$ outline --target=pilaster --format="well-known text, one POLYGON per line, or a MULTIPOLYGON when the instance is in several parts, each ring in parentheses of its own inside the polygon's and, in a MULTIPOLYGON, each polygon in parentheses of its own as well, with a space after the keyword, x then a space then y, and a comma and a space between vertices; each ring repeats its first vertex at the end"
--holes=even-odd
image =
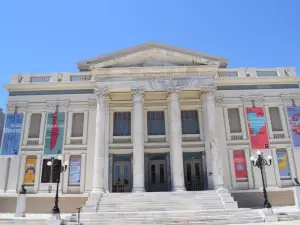
POLYGON ((84 193, 85 189, 85 183, 87 171, 86 170, 87 166, 86 168, 86 155, 87 154, 83 153, 81 155, 81 169, 80 174, 81 172, 80 177, 80 193, 84 193))
POLYGON ((246 125, 247 123, 245 118, 244 107, 240 106, 238 107, 240 118, 241 127, 243 138, 243 140, 247 140, 247 130, 246 125))

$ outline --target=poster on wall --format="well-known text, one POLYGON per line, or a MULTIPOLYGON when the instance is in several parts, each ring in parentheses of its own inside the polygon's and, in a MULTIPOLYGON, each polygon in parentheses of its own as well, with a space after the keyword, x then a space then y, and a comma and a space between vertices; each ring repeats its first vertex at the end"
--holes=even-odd
POLYGON ((1 151, 1 156, 14 156, 19 154, 19 150, 21 138, 23 122, 23 113, 15 113, 11 114, 7 114, 6 117, 4 129, 3 133, 3 137, 1 151))
POLYGON ((240 151, 235 151, 233 152, 233 156, 235 172, 236 179, 247 179, 247 169, 245 157, 244 152, 240 151))
POLYGON ((81 158, 77 157, 79 158, 71 158, 69 172, 69 185, 80 185, 81 171, 81 158))
POLYGON ((286 152, 276 152, 277 156, 278 165, 280 174, 280 177, 289 177, 291 176, 290 171, 290 169, 288 161, 288 157, 286 152))
POLYGON ((46 129, 45 144, 44 151, 44 155, 55 155, 62 154, 64 134, 65 112, 56 112, 54 113, 48 113, 47 120, 46 129))
POLYGON ((287 106, 287 111, 289 124, 290 132, 294 148, 294 149, 299 150, 300 150, 300 107, 287 106))
POLYGON ((28 158, 29 159, 26 159, 25 169, 24 178, 24 184, 28 185, 32 184, 30 185, 34 184, 35 179, 36 167, 36 159, 32 159, 28 158))
POLYGON ((264 115, 264 111, 262 107, 256 107, 254 108, 246 108, 247 121, 248 125, 251 147, 254 151, 255 150, 269 149, 269 140, 267 131, 267 127, 266 120, 264 115))

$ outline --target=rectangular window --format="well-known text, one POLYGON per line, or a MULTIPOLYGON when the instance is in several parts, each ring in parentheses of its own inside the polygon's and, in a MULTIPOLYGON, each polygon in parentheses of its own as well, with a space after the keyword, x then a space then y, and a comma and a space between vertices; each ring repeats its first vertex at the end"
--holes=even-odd
POLYGON ((116 136, 131 136, 131 112, 114 112, 114 124, 113 135, 116 136))
POLYGON ((54 159, 52 165, 53 166, 48 166, 47 163, 52 160, 50 159, 44 159, 43 162, 42 172, 41 183, 56 183, 57 179, 60 174, 59 170, 56 169, 55 166, 58 162, 58 159, 54 159))
POLYGON ((34 184, 35 180, 36 168, 36 163, 37 159, 36 156, 27 156, 25 165, 24 178, 24 182, 23 180, 24 185, 29 186, 35 185, 34 184))
POLYGON ((277 157, 278 166, 280 177, 283 180, 290 180, 291 178, 290 166, 289 164, 287 152, 286 153, 285 149, 277 149, 276 153, 277 157))
POLYGON ((197 110, 191 110, 187 111, 181 111, 182 132, 182 134, 200 134, 199 125, 198 114, 197 110))
POLYGON ((272 128, 272 131, 283 131, 280 115, 278 107, 269 107, 269 111, 272 128))
POLYGON ((73 113, 72 124, 72 128, 71 137, 83 137, 83 133, 84 119, 84 113, 73 113))
POLYGON ((228 108, 228 116, 230 129, 230 133, 238 133, 242 132, 241 128, 241 124, 239 110, 238 108, 228 108))
POLYGON ((248 179, 247 172, 247 166, 245 158, 245 155, 243 150, 236 150, 234 151, 233 152, 233 158, 234 164, 235 176, 237 181, 244 181, 248 179))
POLYGON ((40 113, 34 113, 36 114, 32 114, 30 119, 30 123, 29 132, 28 138, 39 138, 40 130, 41 120, 42 114, 40 113))
POLYGON ((147 123, 148 135, 165 135, 165 122, 164 111, 153 111, 151 112, 147 112, 147 123))
POLYGON ((81 156, 71 156, 69 166, 69 174, 68 185, 71 186, 78 186, 80 185, 81 173, 81 156))

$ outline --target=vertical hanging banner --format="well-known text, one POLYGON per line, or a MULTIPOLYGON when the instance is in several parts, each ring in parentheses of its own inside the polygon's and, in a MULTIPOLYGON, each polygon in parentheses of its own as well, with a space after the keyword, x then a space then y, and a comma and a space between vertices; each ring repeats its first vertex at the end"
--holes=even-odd
POLYGON ((292 176, 290 174, 290 169, 288 161, 288 157, 286 152, 276 152, 277 156, 279 171, 280 173, 280 177, 288 177, 292 176))
POLYGON ((75 185, 80 185, 81 171, 81 158, 77 157, 75 158, 71 158, 69 170, 69 184, 70 186, 75 185))
POLYGON ((247 169, 245 157, 244 152, 240 151, 235 151, 233 152, 233 156, 235 172, 236 179, 247 179, 247 169))
POLYGON ((300 107, 292 106, 287 106, 287 111, 289 124, 291 137, 293 142, 294 149, 299 150, 300 150, 300 107))
POLYGON ((36 159, 32 159, 28 158, 26 160, 25 169, 24 178, 24 182, 22 183, 29 185, 30 185, 34 184, 36 171, 36 159))
POLYGON ((250 138, 251 148, 255 150, 268 149, 269 147, 269 140, 267 131, 267 127, 266 120, 264 115, 264 111, 262 107, 257 107, 253 108, 246 108, 246 111, 248 126, 250 138))
POLYGON ((64 137, 64 133, 65 113, 63 112, 56 112, 54 113, 48 113, 47 119, 46 130, 45 140, 44 155, 55 155, 62 154, 63 143, 64 137))
POLYGON ((22 130, 23 122, 23 113, 14 113, 12 114, 7 114, 6 117, 4 130, 3 135, 3 139, 1 151, 1 155, 4 156, 11 156, 18 155, 20 146, 22 130))

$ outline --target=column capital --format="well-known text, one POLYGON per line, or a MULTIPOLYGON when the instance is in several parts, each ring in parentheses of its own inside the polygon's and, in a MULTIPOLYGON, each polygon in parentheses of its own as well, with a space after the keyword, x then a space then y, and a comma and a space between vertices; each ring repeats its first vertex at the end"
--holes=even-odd
POLYGON ((210 95, 214 94, 217 89, 215 86, 207 86, 205 87, 204 88, 204 93, 210 95))
POLYGON ((132 96, 134 101, 142 101, 144 97, 144 90, 141 88, 135 88, 137 89, 133 89, 131 90, 132 96))
POLYGON ((174 95, 172 94, 176 95, 179 95, 180 93, 180 87, 169 87, 167 91, 168 95, 174 95))
POLYGON ((108 94, 108 92, 107 88, 103 88, 99 89, 95 89, 94 92, 95 96, 96 95, 98 103, 100 100, 100 102, 104 102, 105 101, 108 94))

